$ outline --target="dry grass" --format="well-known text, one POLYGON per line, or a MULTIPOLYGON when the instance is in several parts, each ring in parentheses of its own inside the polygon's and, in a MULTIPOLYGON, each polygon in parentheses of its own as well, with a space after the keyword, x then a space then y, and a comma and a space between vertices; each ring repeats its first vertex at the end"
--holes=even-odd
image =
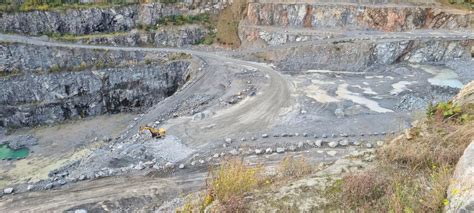
POLYGON ((279 164, 278 171, 281 176, 286 179, 291 178, 299 178, 311 173, 313 170, 311 166, 306 160, 303 156, 297 159, 290 155, 287 155, 279 164))
POLYGON ((394 140, 378 152, 379 159, 385 164, 394 164, 407 167, 418 170, 430 168, 433 166, 440 166, 444 165, 451 166, 455 165, 465 149, 474 137, 474 122, 470 122, 462 125, 455 125, 457 124, 439 126, 432 124, 425 130, 419 130, 424 132, 423 136, 419 136, 412 140, 400 139, 402 140, 394 140))
POLYGON ((263 178, 262 173, 262 169, 260 166, 252 167, 246 164, 242 160, 234 159, 223 163, 219 168, 210 172, 211 176, 211 181, 208 187, 208 193, 205 199, 205 203, 203 205, 203 209, 216 200, 221 204, 221 212, 240 212, 244 211, 244 206, 243 199, 245 194, 249 193, 258 187, 262 182, 263 178))
POLYGON ((474 1, 471 0, 470 4, 469 2, 468 4, 469 0, 466 0, 465 3, 450 3, 450 0, 439 0, 440 3, 444 6, 453 8, 457 9, 466 10, 473 10, 474 6, 474 1))
POLYGON ((371 170, 347 175, 336 185, 332 187, 332 195, 336 194, 333 198, 334 202, 345 209, 355 209, 359 211, 394 212, 440 212, 446 204, 446 193, 454 167, 466 148, 474 138, 474 121, 464 121, 448 116, 441 118, 435 116, 432 118, 428 118, 421 124, 413 129, 414 137, 408 141, 405 136, 392 141, 377 151, 377 165, 371 170))
POLYGON ((222 44, 228 46, 232 48, 236 48, 240 47, 241 43, 238 33, 238 26, 241 20, 244 18, 248 3, 247 4, 247 0, 234 0, 232 4, 221 11, 217 19, 217 41, 222 44))

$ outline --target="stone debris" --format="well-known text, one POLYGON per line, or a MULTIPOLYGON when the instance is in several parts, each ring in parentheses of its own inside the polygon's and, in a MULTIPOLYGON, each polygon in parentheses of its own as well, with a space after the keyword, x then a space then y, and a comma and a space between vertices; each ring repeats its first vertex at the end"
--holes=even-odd
POLYGON ((338 142, 334 141, 330 142, 328 144, 329 147, 334 148, 338 146, 338 142))
POLYGON ((334 113, 335 114, 337 118, 342 118, 346 115, 345 114, 342 108, 337 108, 334 113))
POLYGON ((0 139, 0 144, 8 144, 8 147, 15 150, 18 149, 25 147, 30 147, 38 144, 38 140, 32 136, 30 135, 20 135, 16 136, 10 136, 3 138, 5 139, 0 139))
POLYGON ((370 143, 366 143, 366 148, 373 148, 373 145, 370 143))
POLYGON ((298 142, 297 147, 300 149, 304 147, 304 142, 298 142))
POLYGON ((333 150, 329 151, 327 151, 326 154, 332 157, 336 156, 337 155, 337 151, 333 150))
POLYGON ((226 138, 225 141, 227 143, 232 143, 232 139, 230 138, 226 138))
POLYGON ((285 152, 285 148, 281 147, 278 147, 276 150, 277 153, 284 153, 285 152))
POLYGON ((230 151, 229 150, 229 154, 233 155, 234 156, 238 155, 239 153, 239 151, 235 149, 234 149, 230 151))
POLYGON ((266 154, 270 154, 274 151, 270 148, 267 148, 265 151, 266 154))
POLYGON ((377 146, 379 146, 380 147, 384 145, 385 142, 383 141, 378 141, 376 142, 377 146))
POLYGON ((165 164, 165 168, 174 168, 174 164, 170 162, 168 162, 165 164))
POLYGON ((290 145, 288 149, 291 151, 296 151, 297 147, 296 149, 296 146, 292 145, 290 145))
POLYGON ((257 154, 258 155, 263 153, 263 150, 259 149, 255 149, 255 154, 257 154))
POLYGON ((316 140, 314 143, 315 146, 317 147, 321 147, 323 142, 322 140, 316 140))
POLYGON ((4 194, 9 194, 13 193, 14 189, 10 187, 11 188, 5 188, 3 191, 4 194))
POLYGON ((270 136, 267 134, 262 134, 262 138, 268 138, 270 136))
POLYGON ((217 153, 213 155, 213 158, 219 158, 219 154, 217 153))
POLYGON ((356 141, 353 142, 353 145, 355 146, 359 146, 362 144, 360 142, 356 140, 356 141))
POLYGON ((179 167, 179 169, 184 169, 185 167, 185 165, 184 164, 180 164, 179 167))
POLYGON ((341 140, 339 143, 339 145, 344 146, 350 145, 349 144, 349 142, 346 138, 345 140, 341 140))

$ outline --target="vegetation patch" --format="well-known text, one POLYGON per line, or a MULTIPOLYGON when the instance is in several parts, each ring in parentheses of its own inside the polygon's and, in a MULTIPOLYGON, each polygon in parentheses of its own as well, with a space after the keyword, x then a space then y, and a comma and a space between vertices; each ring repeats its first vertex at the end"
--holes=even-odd
POLYGON ((290 155, 288 155, 279 163, 278 172, 284 179, 289 179, 300 178, 311 173, 313 170, 311 166, 306 160, 303 156, 297 159, 294 157, 290 155))
POLYGON ((426 118, 403 135, 391 141, 385 146, 379 149, 376 154, 378 161, 373 169, 355 173, 348 174, 330 188, 329 192, 333 205, 350 210, 384 212, 442 212, 444 206, 449 204, 446 193, 455 165, 474 136, 474 123, 472 119, 472 115, 462 108, 450 103, 440 103, 429 107, 426 118))
POLYGON ((211 180, 208 188, 208 192, 203 205, 204 208, 208 206, 212 201, 217 200, 221 205, 223 212, 234 212, 243 210, 244 206, 245 206, 243 201, 244 195, 252 191, 263 182, 262 168, 260 166, 252 167, 246 164, 241 160, 234 159, 224 163, 218 168, 210 172, 211 180))
POLYGON ((474 1, 470 0, 440 0, 440 3, 446 6, 447 6, 459 9, 468 10, 474 10, 474 1))
POLYGON ((217 41, 222 44, 234 48, 240 47, 241 43, 238 32, 238 27, 240 22, 245 16, 247 9, 248 4, 246 0, 234 0, 232 4, 221 11, 217 19, 217 41))

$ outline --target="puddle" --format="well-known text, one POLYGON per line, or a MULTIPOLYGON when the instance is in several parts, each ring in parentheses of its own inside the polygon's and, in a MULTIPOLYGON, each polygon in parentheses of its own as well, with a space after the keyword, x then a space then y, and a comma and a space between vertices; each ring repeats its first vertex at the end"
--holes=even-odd
POLYGON ((356 93, 351 92, 346 88, 348 88, 348 84, 340 84, 336 92, 337 95, 342 99, 346 99, 358 104, 362 105, 373 111, 381 113, 392 112, 394 112, 392 110, 381 107, 377 102, 366 98, 356 93))
POLYGON ((415 68, 419 68, 430 74, 434 75, 434 77, 428 79, 428 82, 433 85, 440 86, 445 86, 455 88, 459 88, 459 89, 463 87, 463 84, 458 79, 459 76, 452 70, 444 67, 427 65, 410 65, 415 68))
POLYGON ((352 87, 361 89, 362 91, 363 89, 363 93, 369 95, 376 95, 378 94, 369 87, 363 87, 359 85, 353 85, 352 87))
POLYGON ((304 91, 306 95, 307 96, 315 100, 320 103, 326 103, 337 102, 340 101, 336 98, 329 95, 328 95, 327 91, 324 90, 319 87, 319 86, 313 84, 309 86, 304 90, 304 91))
POLYGON ((0 160, 5 160, 10 159, 14 160, 17 159, 21 159, 27 157, 29 153, 29 149, 25 148, 21 148, 16 150, 11 149, 7 144, 4 144, 0 145, 0 160))

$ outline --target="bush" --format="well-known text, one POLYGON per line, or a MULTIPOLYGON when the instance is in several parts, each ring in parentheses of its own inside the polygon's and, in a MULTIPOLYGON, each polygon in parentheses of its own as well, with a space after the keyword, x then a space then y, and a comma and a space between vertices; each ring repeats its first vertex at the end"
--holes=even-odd
POLYGON ((218 169, 211 171, 211 183, 208 190, 208 198, 206 198, 207 202, 205 206, 209 205, 212 200, 218 200, 223 206, 225 211, 235 212, 244 207, 242 200, 245 194, 252 191, 260 184, 262 179, 261 172, 261 167, 251 167, 247 165, 241 160, 229 160, 221 165, 218 169))
POLYGON ((292 156, 290 155, 288 156, 287 156, 280 162, 278 170, 280 175, 285 178, 299 178, 312 172, 312 168, 311 167, 304 157, 298 158, 300 159, 296 159, 292 156))

